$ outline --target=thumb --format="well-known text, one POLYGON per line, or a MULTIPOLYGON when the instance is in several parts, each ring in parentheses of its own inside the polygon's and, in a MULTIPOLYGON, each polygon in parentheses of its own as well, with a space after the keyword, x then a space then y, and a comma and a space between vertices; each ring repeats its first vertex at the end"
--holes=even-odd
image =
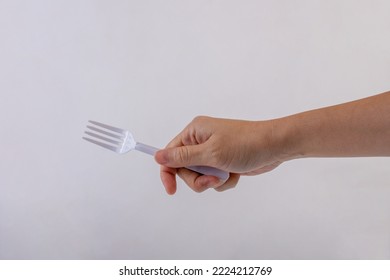
POLYGON ((198 165, 207 165, 205 154, 204 144, 199 144, 197 145, 192 145, 176 147, 163 149, 158 151, 155 155, 155 159, 159 164, 175 168, 198 165))

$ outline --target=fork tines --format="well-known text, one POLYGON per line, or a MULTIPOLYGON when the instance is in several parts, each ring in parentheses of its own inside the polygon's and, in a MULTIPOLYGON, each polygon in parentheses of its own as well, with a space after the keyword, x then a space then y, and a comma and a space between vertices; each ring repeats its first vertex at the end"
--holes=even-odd
POLYGON ((87 124, 87 128, 91 131, 86 131, 84 133, 91 137, 82 137, 83 139, 92 143, 113 151, 115 152, 119 152, 122 145, 125 139, 125 130, 94 121, 89 120, 88 122, 96 126, 88 125, 87 124))

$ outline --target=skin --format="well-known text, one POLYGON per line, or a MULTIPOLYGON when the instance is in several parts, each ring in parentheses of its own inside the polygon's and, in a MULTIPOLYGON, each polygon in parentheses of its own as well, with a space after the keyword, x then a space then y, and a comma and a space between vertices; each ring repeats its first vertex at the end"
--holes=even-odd
POLYGON ((381 94, 342 104, 304 112, 281 118, 263 121, 253 121, 222 119, 203 116, 197 117, 162 150, 158 151, 155 156, 155 160, 161 165, 161 180, 168 194, 174 194, 177 188, 176 175, 183 179, 190 188, 197 192, 202 192, 210 188, 220 191, 230 189, 236 186, 241 175, 256 175, 271 171, 284 162, 295 159, 314 157, 353 157, 390 156, 390 91, 381 94), (221 182, 217 177, 202 175, 184 168, 192 165, 202 165, 215 167, 229 172, 231 177, 225 182, 221 182))

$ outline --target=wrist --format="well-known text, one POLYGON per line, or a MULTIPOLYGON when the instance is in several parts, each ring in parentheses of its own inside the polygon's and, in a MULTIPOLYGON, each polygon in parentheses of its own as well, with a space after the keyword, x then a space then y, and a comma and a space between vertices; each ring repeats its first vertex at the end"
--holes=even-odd
POLYGON ((272 129, 271 140, 273 144, 273 148, 275 152, 275 157, 281 162, 283 162, 291 160, 305 157, 305 152, 304 143, 300 136, 300 123, 294 114, 293 116, 291 116, 275 119, 269 121, 271 125, 272 129))

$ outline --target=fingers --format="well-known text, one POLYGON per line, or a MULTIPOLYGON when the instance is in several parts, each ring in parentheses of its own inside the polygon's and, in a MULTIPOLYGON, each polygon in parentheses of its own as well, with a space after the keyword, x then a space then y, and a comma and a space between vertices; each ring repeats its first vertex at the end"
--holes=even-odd
POLYGON ((207 175, 202 175, 198 173, 192 171, 185 168, 180 168, 177 172, 178 176, 194 191, 199 193, 204 191, 210 188, 219 187, 222 183, 218 177, 207 175))
POLYGON ((174 168, 167 167, 165 166, 161 166, 160 170, 160 174, 161 180, 164 186, 167 193, 167 194, 171 195, 175 194, 177 187, 176 178, 177 170, 174 168))
POLYGON ((192 171, 185 168, 181 168, 177 169, 164 166, 161 166, 161 179, 164 186, 168 194, 172 195, 177 191, 176 174, 194 191, 198 193, 203 192, 208 189, 214 189, 219 192, 234 188, 237 184, 239 180, 240 176, 239 174, 231 173, 229 179, 225 182, 221 182, 220 179, 214 176, 202 175, 192 171))
POLYGON ((240 176, 236 174, 232 175, 226 182, 222 182, 218 177, 200 174, 182 167, 189 166, 207 166, 218 167, 216 151, 212 149, 213 145, 213 141, 209 141, 213 131, 210 127, 210 120, 204 123, 204 118, 196 118, 180 133, 169 143, 165 149, 158 151, 155 155, 155 161, 161 165, 161 179, 168 194, 174 194, 177 188, 176 175, 178 175, 190 188, 196 192, 202 192, 210 188, 214 188, 218 191, 223 191, 234 187, 237 183, 240 176))
POLYGON ((231 173, 229 179, 225 182, 223 182, 218 178, 214 176, 202 175, 184 168, 178 170, 178 174, 181 179, 194 191, 199 193, 204 191, 208 189, 214 189, 219 192, 226 191, 226 190, 234 188, 237 184, 239 180, 240 176, 239 174, 231 173))
POLYGON ((214 188, 216 191, 220 192, 228 190, 234 188, 237 184, 240 178, 240 174, 232 173, 230 173, 230 176, 228 180, 223 184, 214 188))
POLYGON ((155 159, 159 164, 171 167, 176 168, 187 166, 206 165, 210 165, 210 158, 206 158, 207 152, 207 144, 199 144, 197 145, 192 145, 175 147, 171 147, 158 151, 155 156, 155 159))

